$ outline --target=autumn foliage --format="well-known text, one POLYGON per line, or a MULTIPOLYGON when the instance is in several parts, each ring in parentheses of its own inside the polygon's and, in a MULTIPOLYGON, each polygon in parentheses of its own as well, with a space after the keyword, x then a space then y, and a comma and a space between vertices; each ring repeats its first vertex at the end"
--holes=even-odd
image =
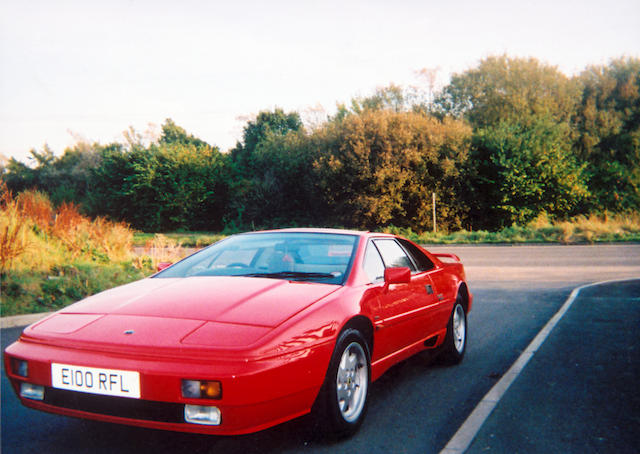
POLYGON ((3 185, 0 189, 0 272, 14 268, 31 269, 46 267, 58 262, 62 263, 80 259, 91 261, 120 261, 130 257, 132 244, 133 232, 125 223, 109 221, 103 218, 91 219, 80 214, 78 207, 72 203, 64 203, 56 209, 45 193, 34 190, 24 191, 16 197, 3 185))
POLYGON ((11 267, 15 259, 24 253, 29 244, 28 231, 25 217, 16 200, 14 200, 10 192, 6 189, 6 185, 2 184, 0 188, 2 192, 0 200, 0 273, 11 267))

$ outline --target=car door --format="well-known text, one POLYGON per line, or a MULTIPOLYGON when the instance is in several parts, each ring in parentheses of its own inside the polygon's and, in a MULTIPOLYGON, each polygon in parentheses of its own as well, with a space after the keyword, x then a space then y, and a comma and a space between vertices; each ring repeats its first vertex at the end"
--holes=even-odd
POLYGON ((452 309, 451 301, 447 301, 447 295, 456 292, 451 288, 451 281, 441 268, 437 268, 430 258, 414 244, 405 239, 399 238, 399 242, 407 252, 413 260, 418 270, 418 274, 429 278, 429 289, 430 296, 426 302, 427 308, 425 315, 424 327, 430 336, 445 328, 452 309))
POLYGON ((385 285, 379 296, 379 309, 376 315, 376 348, 380 358, 390 355, 408 346, 424 340, 429 334, 429 328, 427 322, 429 309, 436 301, 431 280, 428 272, 418 269, 418 267, 399 242, 392 238, 373 239, 373 243, 381 257, 385 268, 408 267, 411 271, 410 283, 385 285))

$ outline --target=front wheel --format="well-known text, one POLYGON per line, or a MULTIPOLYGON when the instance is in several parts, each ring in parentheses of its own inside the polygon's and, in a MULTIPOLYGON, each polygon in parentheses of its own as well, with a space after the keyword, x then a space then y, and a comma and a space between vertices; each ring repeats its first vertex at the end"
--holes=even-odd
POLYGON ((443 361, 448 364, 457 364, 461 362, 464 356, 466 350, 467 328, 467 321, 466 312, 462 303, 462 299, 459 295, 454 305, 453 310, 448 325, 445 340, 443 345, 442 356, 443 361))
POLYGON ((327 436, 331 438, 342 438, 350 436, 356 432, 362 423, 367 409, 370 378, 370 356, 367 344, 359 331, 350 328, 343 331, 339 337, 329 367, 323 388, 318 398, 317 413, 321 427, 327 436))

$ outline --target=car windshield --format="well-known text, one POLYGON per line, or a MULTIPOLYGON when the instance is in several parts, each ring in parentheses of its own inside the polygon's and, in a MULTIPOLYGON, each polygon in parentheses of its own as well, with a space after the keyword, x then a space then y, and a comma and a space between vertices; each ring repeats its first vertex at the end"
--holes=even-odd
POLYGON ((357 245, 358 236, 345 234, 295 232, 265 232, 235 235, 219 242, 177 263, 171 267, 155 275, 154 278, 169 278, 199 276, 243 276, 338 284, 343 284, 348 274, 357 245))

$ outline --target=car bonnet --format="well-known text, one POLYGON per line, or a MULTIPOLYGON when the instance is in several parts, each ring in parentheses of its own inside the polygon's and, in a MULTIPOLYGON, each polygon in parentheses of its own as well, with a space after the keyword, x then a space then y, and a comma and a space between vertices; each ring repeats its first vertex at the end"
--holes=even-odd
POLYGON ((62 338, 78 342, 97 343, 122 343, 133 345, 163 347, 181 344, 204 345, 215 339, 215 347, 232 347, 250 344, 272 329, 302 310, 340 288, 334 285, 259 278, 228 277, 202 277, 167 279, 147 279, 100 293, 79 302, 30 327, 24 334, 35 337, 62 338))

